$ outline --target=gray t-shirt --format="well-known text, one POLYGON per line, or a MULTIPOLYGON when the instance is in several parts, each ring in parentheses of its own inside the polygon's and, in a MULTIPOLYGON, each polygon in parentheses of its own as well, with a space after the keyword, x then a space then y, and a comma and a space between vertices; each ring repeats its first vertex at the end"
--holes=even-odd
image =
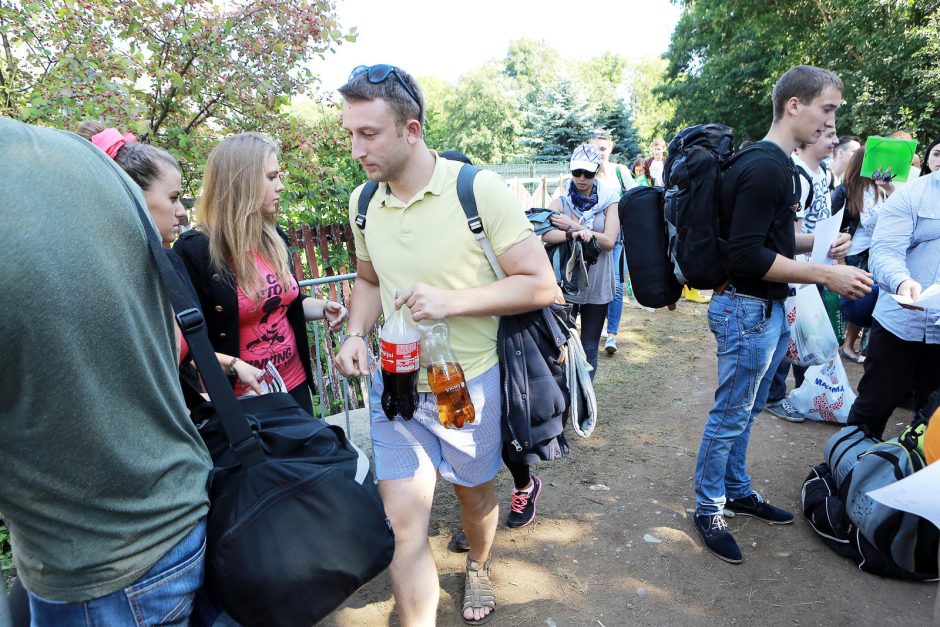
MULTIPOLYGON (((206 483, 211 461, 184 405, 178 381, 172 314, 133 203, 125 190, 106 155, 75 135, 0 118, 0 311, 0 373, 0 514, 10 527, 16 570, 29 590, 49 600, 76 602, 109 594, 134 582, 187 534, 208 511, 206 483)), ((145 203, 137 187, 131 182, 140 203, 145 203)))
MULTIPOLYGON (((602 250, 596 263, 588 268, 588 287, 575 295, 566 295, 565 300, 570 303, 579 304, 605 304, 613 300, 615 279, 613 271, 613 263, 620 261, 614 260, 611 251, 602 250)), ((597 212, 581 223, 596 232, 603 232, 606 221, 606 215, 603 209, 618 202, 619 194, 616 190, 612 190, 603 185, 597 185, 598 195, 597 212)), ((576 221, 581 221, 583 217, 574 211, 568 195, 563 195, 561 199, 563 213, 570 216, 576 221)), ((617 211, 615 206, 611 211, 617 211)))

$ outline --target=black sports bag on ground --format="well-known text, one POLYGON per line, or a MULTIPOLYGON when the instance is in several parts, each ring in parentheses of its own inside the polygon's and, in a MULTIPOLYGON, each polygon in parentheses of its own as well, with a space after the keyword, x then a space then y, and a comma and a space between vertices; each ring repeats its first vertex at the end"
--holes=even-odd
POLYGON ((389 567, 394 551, 394 537, 364 454, 349 442, 340 428, 330 426, 302 410, 288 393, 236 398, 212 350, 202 314, 171 265, 148 216, 113 161, 108 160, 136 206, 154 260, 212 402, 192 410, 215 465, 210 477, 205 576, 211 599, 244 626, 310 626, 325 617, 361 586, 389 567))

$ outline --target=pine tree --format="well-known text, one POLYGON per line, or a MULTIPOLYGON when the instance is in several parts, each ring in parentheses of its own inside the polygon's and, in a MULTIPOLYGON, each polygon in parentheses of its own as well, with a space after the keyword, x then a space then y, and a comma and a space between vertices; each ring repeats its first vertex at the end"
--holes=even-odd
POLYGON ((563 161, 568 159, 576 146, 588 139, 592 126, 592 117, 588 109, 585 98, 568 79, 561 79, 541 95, 528 114, 526 136, 522 141, 522 145, 530 149, 536 161, 563 161))
POLYGON ((641 147, 639 138, 634 123, 632 111, 625 101, 621 98, 610 107, 597 112, 595 127, 608 130, 613 138, 614 146, 611 155, 614 161, 630 166, 634 158, 643 152, 641 147))

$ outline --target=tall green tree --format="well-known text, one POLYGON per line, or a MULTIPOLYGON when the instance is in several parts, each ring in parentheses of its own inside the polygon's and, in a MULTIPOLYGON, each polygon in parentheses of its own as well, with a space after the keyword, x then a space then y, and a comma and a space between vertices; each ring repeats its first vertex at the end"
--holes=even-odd
POLYGON ((624 100, 620 99, 609 108, 599 111, 594 126, 608 130, 612 135, 614 144, 611 157, 620 163, 628 164, 639 154, 643 153, 634 123, 631 110, 624 100))
POLYGON ((561 58, 557 51, 552 48, 548 42, 527 38, 522 38, 511 42, 503 64, 503 72, 512 82, 520 100, 533 105, 541 92, 549 86, 554 84, 561 74, 561 58))
POLYGON ((499 70, 492 66, 486 66, 478 70, 462 76, 445 103, 446 146, 463 152, 476 162, 495 163, 511 160, 518 152, 517 139, 522 130, 523 115, 518 102, 509 96, 506 89, 501 85, 499 70))
POLYGON ((565 161, 577 145, 587 140, 595 121, 593 114, 588 108, 586 96, 570 80, 563 78, 542 93, 527 115, 527 126, 522 144, 527 148, 537 161, 565 161))
POLYGON ((36 123, 72 129, 83 118, 95 118, 134 132, 143 140, 161 145, 182 159, 186 180, 197 184, 206 153, 220 135, 239 130, 270 130, 283 127, 281 109, 292 95, 304 92, 317 79, 307 63, 347 38, 337 25, 333 0, 230 0, 224 3, 205 0, 0 0, 0 114, 36 123))
POLYGON ((724 123, 735 128, 739 139, 759 139, 767 130, 771 112, 770 94, 776 78, 792 65, 807 63, 831 69, 844 79, 846 104, 838 113, 838 128, 861 135, 884 134, 903 127, 923 138, 940 132, 940 118, 937 114, 936 95, 940 66, 930 51, 936 44, 940 0, 797 0, 757 2, 746 0, 681 1, 682 15, 672 37, 668 58, 667 82, 658 92, 677 106, 671 127, 711 121, 724 123))
POLYGON ((675 115, 675 103, 663 98, 654 90, 664 81, 668 63, 663 57, 646 57, 630 64, 626 71, 627 82, 629 87, 629 101, 640 144, 645 148, 655 138, 665 136, 675 115))

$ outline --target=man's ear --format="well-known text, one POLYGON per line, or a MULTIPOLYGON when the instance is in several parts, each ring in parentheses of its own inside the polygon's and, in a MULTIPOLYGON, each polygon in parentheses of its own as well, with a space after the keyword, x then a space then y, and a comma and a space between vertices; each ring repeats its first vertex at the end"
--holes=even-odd
POLYGON ((405 126, 408 142, 414 144, 421 140, 423 130, 421 124, 415 119, 410 119, 405 126))
POLYGON ((801 102, 799 98, 794 96, 787 100, 785 105, 784 110, 792 115, 797 115, 799 110, 799 106, 801 102))

